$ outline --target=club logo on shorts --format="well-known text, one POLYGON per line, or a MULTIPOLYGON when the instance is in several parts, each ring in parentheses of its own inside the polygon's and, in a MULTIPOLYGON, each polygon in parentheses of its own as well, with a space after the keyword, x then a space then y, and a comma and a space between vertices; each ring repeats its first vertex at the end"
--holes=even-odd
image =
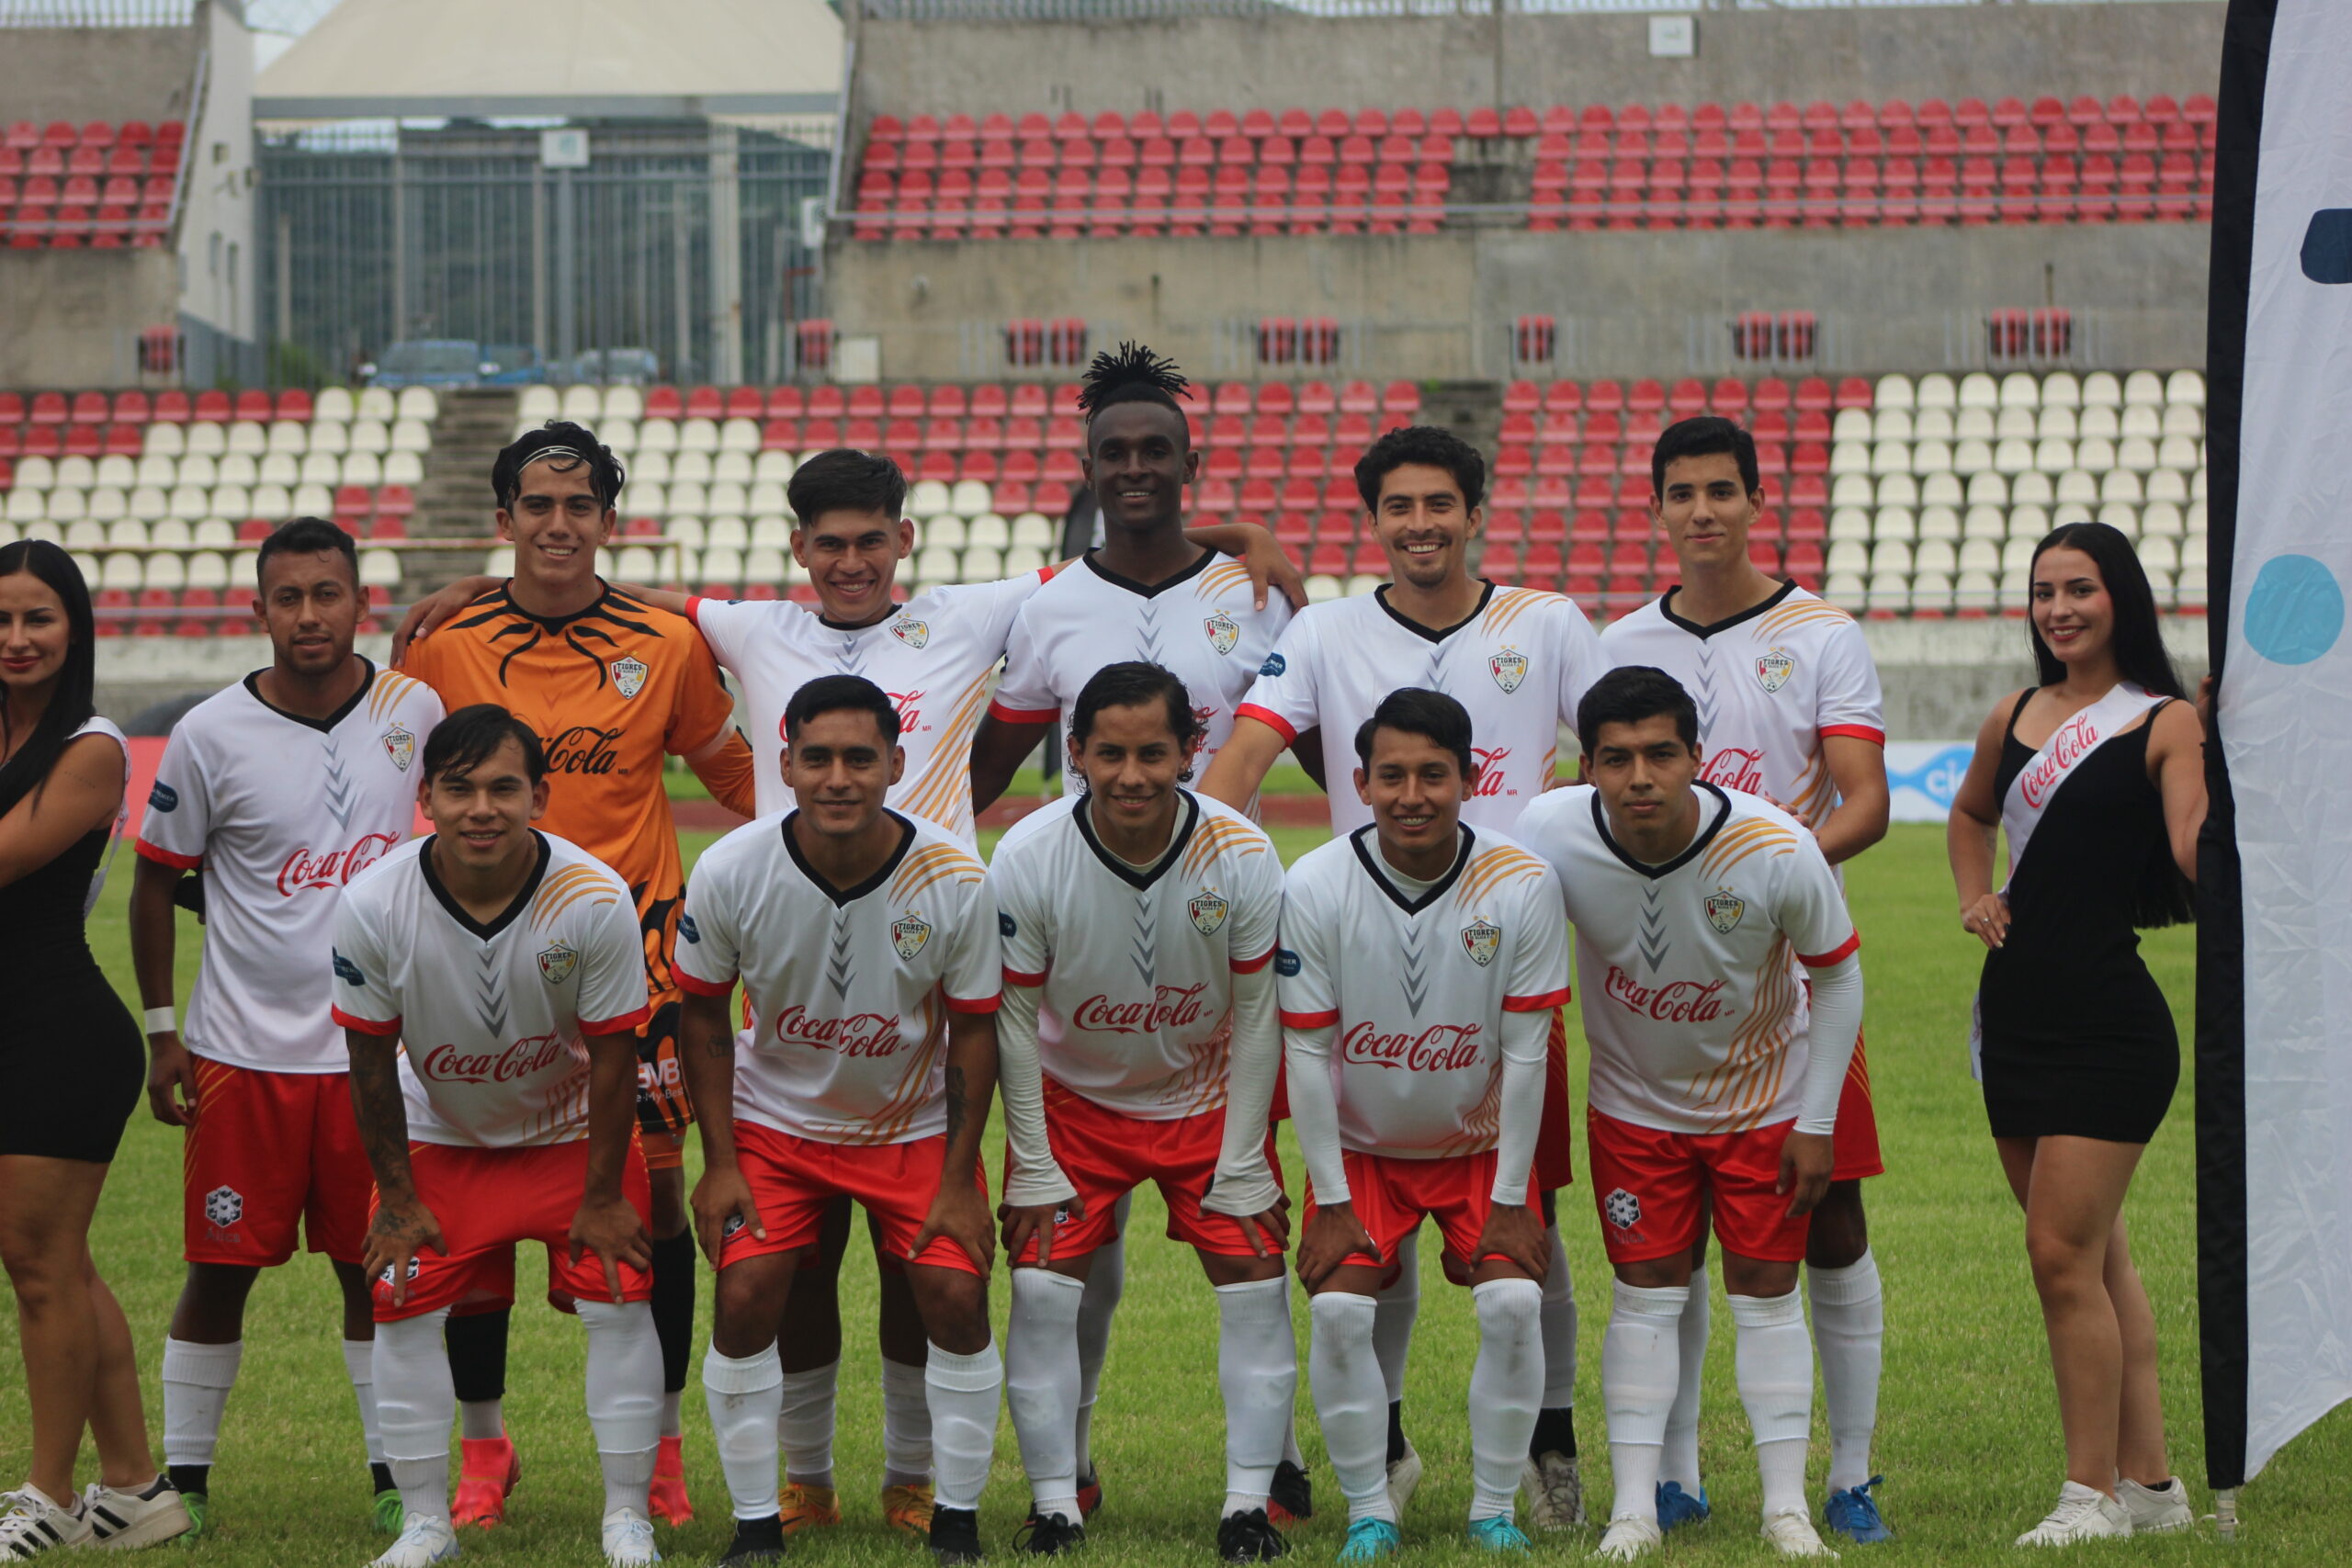
POLYGON ((893 623, 890 628, 892 635, 906 645, 919 650, 926 647, 930 633, 927 622, 909 617, 901 617, 893 623))
POLYGON ((544 979, 550 985, 560 985, 573 974, 579 959, 578 951, 559 940, 537 954, 537 964, 544 979))
MULTIPOLYGON (((423 1259, 419 1257, 412 1256, 406 1267, 405 1277, 407 1281, 413 1283, 420 1275, 423 1259)), ((394 1266, 387 1266, 378 1276, 379 1284, 388 1289, 394 1284, 394 1266)))
POLYGON ((633 698, 642 688, 649 671, 647 665, 633 655, 613 661, 611 669, 616 688, 625 699, 633 698))
POLYGON ((1188 908, 1193 926, 1204 935, 1214 935, 1226 921, 1229 911, 1229 903, 1212 890, 1205 889, 1190 900, 1188 908))
POLYGON ((243 1200, 241 1193, 232 1188, 222 1185, 207 1193, 203 1199, 205 1217, 213 1227, 223 1229, 235 1225, 242 1219, 243 1200))
POLYGON ((1745 900, 1726 888, 1720 888, 1703 900, 1703 908, 1708 922, 1720 933, 1728 934, 1739 924, 1745 910, 1745 900))
POLYGON ((1756 661, 1757 677, 1764 691, 1769 694, 1777 693, 1786 682, 1793 672, 1794 661, 1783 649, 1776 647, 1758 657, 1756 661))
POLYGON ((1490 965, 1498 953, 1502 932, 1498 926, 1482 917, 1462 930, 1461 938, 1465 951, 1470 958, 1482 968, 1490 965))
POLYGON ((1620 1186, 1611 1190, 1604 1199, 1604 1214, 1610 1223, 1622 1230, 1629 1230, 1638 1224, 1641 1218, 1641 1205, 1639 1200, 1620 1186))
POLYGON ((748 1228, 747 1223, 739 1213, 729 1216, 722 1227, 722 1243, 732 1238, 739 1233, 748 1228))
POLYGON ((1528 658, 1512 648, 1507 647, 1489 657, 1487 661, 1490 673, 1498 686, 1507 694, 1515 692, 1525 680, 1529 668, 1528 658))
POLYGON ((415 750, 415 737, 411 731, 396 722, 380 738, 380 742, 389 759, 399 771, 405 773, 411 768, 415 750))
POLYGON ((902 960, 911 960, 922 950, 933 928, 911 911, 908 916, 892 923, 890 930, 895 950, 902 960))
POLYGON ((1239 624, 1227 613, 1220 610, 1205 619, 1204 626, 1211 645, 1219 655, 1228 655, 1238 643, 1240 633, 1239 624))

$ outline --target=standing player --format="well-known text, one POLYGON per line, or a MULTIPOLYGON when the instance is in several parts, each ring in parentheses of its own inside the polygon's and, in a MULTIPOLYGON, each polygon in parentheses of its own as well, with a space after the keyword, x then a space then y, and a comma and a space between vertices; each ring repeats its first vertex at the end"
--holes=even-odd
POLYGON ((1511 1517, 1545 1379, 1540 1283, 1555 1263, 1530 1179, 1544 1097, 1546 1039, 1555 1011, 1569 998, 1567 940, 1556 878, 1544 863, 1501 835, 1460 820, 1476 782, 1470 716, 1459 702, 1435 692, 1407 687, 1385 697, 1356 734, 1355 790, 1373 820, 1301 857, 1286 877, 1278 973, 1293 1118, 1310 1179, 1298 1269, 1314 1299, 1310 1371, 1317 1411, 1351 1519, 1341 1562, 1395 1555, 1401 1539, 1385 1461, 1384 1377, 1374 1342, 1374 1292, 1392 1251, 1429 1216, 1467 1269, 1480 1326, 1480 1350, 1468 1383, 1474 1486, 1468 1518, 1472 1541, 1489 1551, 1528 1550, 1511 1517))
MULTIPOLYGON (((1652 457, 1654 513, 1680 566, 1679 585, 1608 626, 1600 640, 1608 665, 1646 665, 1668 671, 1691 694, 1699 714, 1707 782, 1770 799, 1811 829, 1833 868, 1883 839, 1889 818, 1881 685, 1863 634, 1850 616, 1793 583, 1773 581, 1750 561, 1747 538, 1763 502, 1753 438, 1731 421, 1703 416, 1678 423, 1662 434, 1652 457)), ((1883 1306, 1877 1265, 1870 1250, 1860 1180, 1883 1172, 1865 1057, 1858 1043, 1838 1118, 1837 1162, 1829 1192, 1811 1218, 1805 1271, 1832 1444, 1825 1520, 1857 1543, 1890 1539, 1871 1489, 1877 1483, 1871 1461, 1883 1336, 1883 1306)), ((1681 1329, 1681 1383, 1668 1427, 1659 1486, 1659 1522, 1667 1529, 1706 1516, 1696 1436, 1709 1312, 1702 1232, 1681 1329)))
POLYGON ((785 772, 798 808, 739 828, 701 858, 681 930, 680 976, 688 992, 686 1072, 701 1106, 706 1171, 693 1200, 703 1247, 719 1271, 704 1382, 737 1524, 724 1563, 774 1562, 785 1550, 775 1477, 784 1382, 776 1345, 799 1261, 814 1247, 825 1213, 844 1196, 862 1203, 902 1258, 929 1339, 926 1377, 937 1478, 929 1545, 943 1562, 979 1558, 977 1510, 989 1465, 1002 1373, 989 1327, 986 1283, 994 1241, 978 1155, 998 1066, 993 1017, 1001 986, 999 940, 979 861, 937 827, 886 810, 884 799, 903 771, 896 710, 886 694, 865 679, 833 675, 805 685, 787 708, 785 772), (745 984, 747 1025, 739 1039, 729 1001, 739 976, 745 984))
POLYGON ((1762 1536, 1785 1556, 1832 1557, 1809 1518, 1804 1493, 1813 1366, 1796 1283, 1809 1218, 1832 1177, 1834 1124, 1863 1007, 1859 942, 1834 874, 1801 822, 1758 796, 1702 783, 1698 716, 1689 694, 1662 671, 1631 666, 1606 674, 1579 705, 1585 785, 1547 794, 1521 818, 1522 838, 1557 870, 1576 931, 1583 1016, 1592 1055, 1588 1118, 1592 1184, 1617 1284, 1601 1359, 1615 1488, 1611 1519, 1596 1556, 1624 1561, 1658 1548, 1656 1475, 1679 1372, 1679 1319, 1690 1287, 1693 1251, 1711 1207, 1738 1340, 1736 1366, 1762 1480, 1762 1536))
MULTIPOLYGON (((613 456, 580 425, 551 423, 506 446, 492 468, 499 536, 514 546, 514 574, 409 652, 406 669, 433 686, 449 708, 487 701, 505 705, 540 736, 552 778, 546 826, 614 868, 630 887, 642 931, 652 1008, 640 1037, 639 1116, 653 1187, 654 1310, 664 1361, 663 1442, 653 1497, 656 1515, 674 1525, 691 1519, 679 1449, 678 1404, 691 1350, 695 1262, 684 1204, 683 1134, 692 1114, 675 1055, 679 997, 670 967, 684 877, 662 772, 665 755, 682 756, 722 803, 747 815, 752 808, 752 752, 729 722, 733 707, 706 646, 684 621, 616 591, 596 575, 597 550, 612 537, 624 474, 613 456)), ((502 1419, 507 1318, 503 1312, 452 1316, 449 1351, 463 1410, 465 1459, 456 1517, 459 1523, 495 1524, 520 1468, 502 1419)))
POLYGON ((550 1303, 575 1311, 587 1332, 586 1402, 604 1480, 603 1551, 614 1568, 658 1562, 647 1506, 660 1429, 662 1355, 649 1304, 648 1185, 632 1121, 638 1029, 648 1010, 641 938, 630 892, 612 871, 569 841, 532 829, 550 797, 545 758, 530 725, 491 704, 453 712, 422 747, 420 801, 435 832, 392 852, 346 888, 334 922, 334 1017, 345 1030, 357 1120, 379 1192, 363 1265, 376 1280, 374 1371, 386 1448, 404 1511, 402 1533, 374 1568, 416 1568, 458 1555, 451 1520, 447 1443, 456 1401, 440 1325, 458 1303, 513 1303, 515 1245, 538 1240, 548 1248, 550 1303))
MULTIPOLYGON (((1356 483, 1393 574, 1375 592, 1309 607, 1287 630, 1238 712, 1233 739, 1204 776, 1203 792, 1232 805, 1249 801, 1279 753, 1320 725, 1327 773, 1336 776, 1347 761, 1332 749, 1356 731, 1392 689, 1408 682, 1447 694, 1473 715, 1476 764, 1472 795, 1459 814, 1475 826, 1511 830, 1524 808, 1553 784, 1560 727, 1573 723, 1577 701, 1604 666, 1586 615, 1557 592, 1497 585, 1470 574, 1467 554, 1483 524, 1484 458, 1446 430, 1414 426, 1385 434, 1356 464, 1356 483)), ((1583 1522, 1582 1486, 1573 1423, 1577 1316, 1553 1194, 1572 1179, 1565 1028, 1555 1018, 1548 1050, 1544 1128, 1534 1167, 1552 1246, 1552 1267, 1544 1280, 1545 1391, 1523 1476, 1538 1528, 1562 1529, 1583 1522)), ((1417 1231, 1397 1247, 1396 1279, 1381 1292, 1377 1337, 1390 1405, 1388 1457, 1400 1510, 1419 1481, 1420 1461, 1403 1434, 1400 1402, 1418 1294, 1417 1231)), ((1372 819, 1369 807, 1344 788, 1329 795, 1334 833, 1349 833, 1372 819)))
POLYGON ((321 958, 345 885, 407 838, 416 805, 415 756, 442 716, 441 704, 423 682, 373 666, 352 650, 363 603, 351 536, 329 522, 303 517, 278 527, 260 547, 255 612, 270 631, 274 662, 184 715, 167 743, 136 848, 141 858, 129 908, 132 957, 149 1023, 151 1109, 164 1124, 185 1127, 184 1246, 188 1269, 163 1355, 165 1459, 199 1534, 208 1527, 209 1475, 227 1401, 242 1360, 244 1304, 261 1269, 288 1262, 302 1231, 310 1251, 327 1254, 343 1293, 343 1356, 358 1401, 379 1528, 400 1529, 400 1499, 385 1466, 372 1384, 372 1315, 362 1256, 372 1180, 353 1115, 347 1051, 332 1016, 331 973, 321 958), (183 1034, 174 1021, 175 891, 195 873, 209 932, 183 1034))
POLYGON ((1009 1402, 1035 1498, 1027 1551, 1050 1556, 1083 1542, 1075 1437, 1080 1295, 1121 1197, 1155 1180, 1169 1206, 1169 1236, 1193 1244, 1218 1299, 1220 1382, 1227 1415, 1227 1483, 1216 1547, 1226 1562, 1268 1561, 1288 1551, 1266 1510, 1289 1428, 1297 1371, 1282 1254, 1289 1224, 1267 1130, 1281 1049, 1272 960, 1281 909, 1283 871, 1270 839, 1244 816, 1181 788, 1200 742, 1200 724, 1183 684, 1155 664, 1110 664, 1086 682, 1070 713, 1069 768, 1080 792, 1023 818, 1001 841, 989 873, 1003 941, 1006 991, 999 1025, 1008 1131, 1005 1250, 1015 1269, 1006 1356, 1009 1402), (1039 1040, 1040 1006, 1064 1021, 1056 1040, 1039 1040))

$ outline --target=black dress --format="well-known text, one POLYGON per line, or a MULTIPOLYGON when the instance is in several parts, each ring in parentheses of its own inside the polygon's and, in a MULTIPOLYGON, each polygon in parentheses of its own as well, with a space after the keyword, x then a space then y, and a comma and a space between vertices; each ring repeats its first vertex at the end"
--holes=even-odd
MULTIPOLYGON (((2003 947, 1986 953, 1979 990, 1984 1095, 1995 1137, 2071 1135, 2132 1144, 2150 1142, 2169 1106, 2180 1070, 2177 1032, 2168 1003, 2140 957, 2132 908, 2152 855, 2170 855, 2160 792, 2147 775, 2147 747, 2157 705, 2141 726, 2104 742, 2076 766, 2051 796, 2007 891, 2012 924, 2003 947)), ((2012 714, 1996 781, 1997 801, 2036 754, 2014 735, 2023 699, 2012 714)))

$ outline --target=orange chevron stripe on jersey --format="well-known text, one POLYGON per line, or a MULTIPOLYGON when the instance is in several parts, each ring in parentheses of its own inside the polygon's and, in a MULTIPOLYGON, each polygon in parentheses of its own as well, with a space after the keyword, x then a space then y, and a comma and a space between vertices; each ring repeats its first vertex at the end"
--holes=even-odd
POLYGON ((1510 883, 1543 874, 1546 863, 1531 853, 1514 847, 1490 847, 1475 854, 1461 881, 1459 897, 1472 902, 1510 883))
POLYGON ((1758 637, 1768 640, 1799 626, 1813 624, 1849 623, 1853 618, 1842 609, 1818 599, 1798 599, 1792 598, 1758 618, 1756 630, 1758 637))
POLYGON ((913 1052, 891 1094, 876 1114, 840 1141, 847 1144, 874 1145, 899 1142, 922 1111, 929 1092, 932 1069, 944 1047, 944 1034, 939 991, 935 987, 924 997, 919 1026, 920 1047, 913 1052))
POLYGON ((904 861, 891 879, 890 897, 894 901, 910 900, 925 889, 940 882, 951 879, 973 885, 984 880, 985 871, 980 863, 959 846, 940 844, 916 851, 904 861))
POLYGON ((1747 1131, 1762 1124, 1762 1118, 1777 1100, 1792 1055, 1788 1047, 1800 991, 1788 938, 1778 933, 1760 964, 1753 1007, 1731 1040, 1725 1062, 1692 1083, 1695 1106, 1715 1111, 1710 1134, 1747 1131))
POLYGON ((1187 878, 1200 874, 1214 858, 1228 850, 1244 855, 1263 852, 1270 847, 1262 834, 1240 823, 1219 818, 1204 818, 1187 846, 1180 866, 1187 878))
POLYGON ((1193 581, 1196 597, 1205 600, 1215 599, 1230 591, 1247 585, 1250 580, 1248 568, 1238 561, 1228 558, 1221 561, 1203 571, 1193 581))
POLYGON ((931 750, 927 768, 899 805, 905 813, 953 828, 969 823, 970 744, 987 703, 988 688, 981 681, 966 693, 949 715, 931 750), (961 811, 956 808, 959 790, 966 798, 961 811))
POLYGON ((371 719, 379 718, 411 694, 427 690, 424 682, 390 670, 379 670, 368 695, 368 711, 371 719))
POLYGON ((1559 600, 1565 596, 1555 592, 1518 587, 1498 587, 1489 603, 1482 619, 1484 630, 1491 635, 1499 634, 1546 601, 1559 600))
POLYGON ((552 923, 565 909, 583 898, 594 898, 599 904, 622 902, 628 897, 624 889, 595 867, 573 864, 548 878, 535 894, 530 906, 530 917, 533 929, 541 929, 552 923))
POLYGON ((1701 861, 1702 876, 1713 878, 1725 877, 1733 867, 1755 852, 1766 852, 1776 855, 1794 852, 1798 843, 1792 831, 1760 818, 1734 823, 1719 833, 1701 861))

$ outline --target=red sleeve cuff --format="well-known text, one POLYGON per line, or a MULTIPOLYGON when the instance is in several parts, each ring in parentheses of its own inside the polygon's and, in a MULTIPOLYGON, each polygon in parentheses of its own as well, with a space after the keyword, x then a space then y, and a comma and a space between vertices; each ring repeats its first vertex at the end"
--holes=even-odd
POLYGON ((1229 964, 1231 972, 1238 974, 1254 974, 1264 968, 1278 949, 1271 945, 1264 953, 1253 959, 1232 959, 1229 964))
POLYGON ((1060 717, 1060 709, 1057 707, 1033 710, 1012 708, 992 698, 987 709, 989 715, 1002 722, 1016 724, 1043 724, 1051 722, 1060 717))
POLYGON ((732 990, 735 984, 733 978, 724 982, 707 981, 673 965, 673 972, 682 989, 704 998, 724 998, 732 990))
POLYGON ((1235 715, 1237 721, 1244 717, 1254 719, 1273 729, 1282 736, 1286 745, 1295 742, 1298 731, 1279 714, 1259 705, 1245 703, 1237 707, 1235 715))
POLYGON ((1858 951, 1860 944, 1860 931, 1856 931, 1844 942, 1829 953, 1819 955, 1797 954, 1800 963, 1811 968, 1826 967, 1838 963, 1858 951))
POLYGON ((705 597, 701 595, 690 595, 687 599, 685 606, 685 617, 700 630, 699 622, 699 608, 705 597))
POLYGON ((1043 970, 1034 973, 1023 973, 1008 966, 1002 969, 1002 977, 1006 983, 1030 988, 1043 987, 1050 970, 1043 970))
POLYGON ((160 848, 141 836, 134 843, 135 852, 141 856, 163 864, 184 870, 195 869, 201 865, 202 856, 186 856, 160 848))
POLYGON ((606 1035, 634 1031, 647 1022, 651 1016, 650 1005, 640 1004, 638 1008, 628 1013, 608 1021, 580 1020, 580 1028, 584 1035, 606 1035))
POLYGON ((1280 1010, 1281 1021, 1287 1027, 1301 1029, 1314 1029, 1335 1026, 1340 1017, 1337 1010, 1314 1012, 1295 1012, 1286 1010, 1280 1010))
POLYGON ((333 1020, 340 1026, 372 1036, 384 1037, 397 1035, 401 1031, 401 1020, 398 1018, 387 1021, 367 1019, 349 1014, 338 1007, 331 1009, 333 1020))
POLYGON ((1041 583, 1050 581, 1061 570, 1061 563, 1049 563, 1038 570, 1037 575, 1041 583))
POLYGON ((1818 732, 1822 738, 1841 737, 1855 738, 1882 747, 1886 743, 1883 730, 1864 725, 1851 724, 1824 726, 1818 732))
POLYGON ((1564 1006, 1572 999, 1572 987, 1564 987, 1553 991, 1525 998, 1506 996, 1501 1003, 1503 1010, 1512 1012, 1532 1012, 1545 1011, 1564 1006))
POLYGON ((1000 1010, 1001 993, 979 998, 960 998, 942 992, 950 1011, 967 1014, 989 1014, 1000 1010))

